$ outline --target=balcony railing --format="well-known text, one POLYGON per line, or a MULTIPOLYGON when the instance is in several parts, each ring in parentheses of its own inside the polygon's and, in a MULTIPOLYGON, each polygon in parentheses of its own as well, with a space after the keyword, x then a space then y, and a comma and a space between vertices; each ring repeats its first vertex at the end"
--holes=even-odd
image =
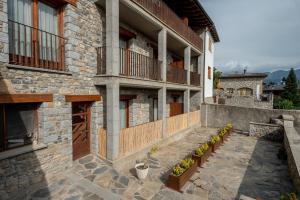
POLYGON ((9 63, 12 64, 26 66, 42 68, 47 69, 64 71, 64 38, 60 36, 38 29, 30 26, 9 20, 8 22, 9 42, 9 63))
POLYGON ((175 12, 168 7, 162 0, 130 0, 138 4, 153 15, 158 18, 179 34, 186 39, 198 49, 198 50, 203 51, 203 40, 188 26, 179 18, 175 12))
POLYGON ((167 72, 167 81, 170 82, 183 84, 187 84, 187 70, 182 69, 169 66, 167 72))
POLYGON ((200 75, 196 72, 190 72, 190 84, 196 86, 200 86, 200 75))

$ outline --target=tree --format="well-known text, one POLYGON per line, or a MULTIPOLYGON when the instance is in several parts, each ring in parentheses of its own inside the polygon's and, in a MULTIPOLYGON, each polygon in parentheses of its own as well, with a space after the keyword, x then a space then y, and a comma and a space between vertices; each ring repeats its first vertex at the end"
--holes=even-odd
POLYGON ((215 67, 214 66, 213 73, 213 81, 214 89, 217 89, 218 87, 219 80, 222 74, 222 72, 221 72, 215 67))
POLYGON ((288 78, 287 76, 286 82, 284 87, 284 91, 282 95, 282 98, 290 101, 293 102, 294 105, 299 105, 300 101, 300 97, 298 91, 298 83, 296 75, 293 68, 292 68, 289 73, 288 78))

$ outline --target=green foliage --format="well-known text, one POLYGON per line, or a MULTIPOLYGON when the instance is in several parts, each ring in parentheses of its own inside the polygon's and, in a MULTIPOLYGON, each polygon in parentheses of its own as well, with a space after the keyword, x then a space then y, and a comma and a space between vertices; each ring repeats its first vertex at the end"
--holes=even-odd
POLYGON ((275 100, 274 101, 274 108, 277 109, 294 109, 294 105, 292 101, 286 99, 278 98, 275 100))
POLYGON ((214 89, 217 89, 218 87, 219 80, 222 74, 222 72, 221 72, 216 68, 214 66, 213 73, 213 83, 214 89))
MULTIPOLYGON (((298 83, 296 75, 293 68, 290 71, 288 76, 285 82, 284 92, 283 93, 281 97, 286 100, 288 100, 292 102, 294 106, 299 106, 300 104, 300 96, 298 90, 298 83)), ((283 102, 285 103, 284 105, 288 103, 287 101, 283 102)), ((287 105, 290 106, 290 105, 291 104, 287 105)), ((280 101, 279 103, 281 103, 280 101)))
POLYGON ((280 196, 280 200, 299 200, 299 198, 297 194, 295 193, 286 193, 288 194, 283 194, 280 196))
POLYGON ((155 153, 159 150, 159 146, 158 145, 154 145, 151 149, 150 152, 151 155, 155 153))
POLYGON ((198 156, 201 156, 208 150, 209 146, 206 142, 205 144, 203 144, 195 150, 195 154, 198 156))
POLYGON ((181 175, 184 171, 184 169, 179 166, 181 165, 176 165, 173 169, 173 174, 177 176, 181 175))
POLYGON ((189 158, 182 160, 179 165, 178 163, 173 169, 173 173, 175 176, 179 176, 183 173, 193 165, 195 161, 191 158, 189 158))
POLYGON ((214 135, 211 137, 211 141, 210 139, 211 144, 215 144, 216 142, 220 141, 220 137, 218 135, 214 135))

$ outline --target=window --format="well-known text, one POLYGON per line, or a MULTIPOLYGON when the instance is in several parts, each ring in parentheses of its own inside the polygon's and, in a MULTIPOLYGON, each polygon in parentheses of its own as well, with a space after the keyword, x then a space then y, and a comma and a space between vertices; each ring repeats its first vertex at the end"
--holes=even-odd
POLYGON ((9 104, 5 105, 0 105, 0 136, 1 140, 0 145, 0 151, 4 151, 10 149, 26 145, 31 144, 38 134, 38 129, 37 110, 38 104, 9 104))
POLYGON ((250 88, 242 88, 238 89, 238 92, 239 96, 252 96, 253 94, 253 90, 250 88))
POLYGON ((59 70, 63 70, 64 54, 63 46, 64 46, 63 30, 62 26, 63 22, 63 11, 62 7, 59 7, 45 3, 45 1, 31 0, 8 0, 8 22, 9 44, 10 63, 13 64, 59 70))
POLYGON ((227 88, 227 93, 229 94, 233 94, 234 93, 234 89, 232 88, 227 88))
POLYGON ((211 67, 208 67, 208 79, 211 79, 212 73, 211 75, 212 72, 211 67))

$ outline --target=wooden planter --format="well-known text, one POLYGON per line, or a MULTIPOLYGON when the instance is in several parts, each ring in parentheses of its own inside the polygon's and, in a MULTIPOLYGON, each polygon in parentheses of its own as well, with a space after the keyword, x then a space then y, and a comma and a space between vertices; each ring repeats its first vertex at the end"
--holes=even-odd
POLYGON ((196 163, 197 161, 197 166, 200 167, 207 161, 210 156, 212 152, 212 147, 210 146, 209 148, 202 156, 192 155, 192 157, 195 161, 196 163))
POLYGON ((221 140, 212 145, 212 152, 215 153, 217 149, 221 146, 222 141, 221 140))
POLYGON ((180 176, 176 176, 172 174, 170 174, 167 182, 167 187, 168 187, 175 190, 179 192, 181 192, 181 189, 185 184, 192 176, 197 170, 197 162, 194 162, 194 164, 182 174, 180 176))

